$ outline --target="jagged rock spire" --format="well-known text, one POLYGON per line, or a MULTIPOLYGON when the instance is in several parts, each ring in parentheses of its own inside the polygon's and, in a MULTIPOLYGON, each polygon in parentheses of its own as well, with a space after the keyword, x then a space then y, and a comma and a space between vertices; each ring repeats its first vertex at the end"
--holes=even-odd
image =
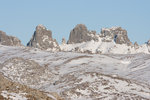
POLYGON ((32 47, 38 48, 44 50, 56 50, 56 51, 60 50, 60 48, 55 38, 54 40, 52 37, 52 32, 49 30, 44 26, 40 24, 36 27, 36 29, 31 39, 28 43, 27 46, 32 47))
POLYGON ((108 41, 108 38, 110 40, 114 40, 116 44, 124 44, 131 45, 132 44, 127 35, 127 31, 126 30, 121 28, 122 27, 113 27, 111 28, 102 28, 101 32, 101 36, 104 37, 104 41, 108 41))

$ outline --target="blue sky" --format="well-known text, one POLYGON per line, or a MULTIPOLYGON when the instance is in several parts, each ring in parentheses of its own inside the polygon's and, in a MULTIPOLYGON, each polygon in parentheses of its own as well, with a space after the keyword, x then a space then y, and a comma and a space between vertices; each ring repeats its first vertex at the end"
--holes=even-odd
POLYGON ((133 42, 137 41, 139 44, 143 44, 145 42, 149 39, 150 39, 150 0, 1 0, 0 5, 1 3, 0 10, 0 30, 5 31, 8 35, 12 35, 17 37, 21 40, 24 45, 29 41, 33 34, 35 30, 35 28, 38 24, 42 24, 44 25, 53 32, 53 37, 56 38, 59 43, 61 43, 62 36, 63 37, 64 37, 68 40, 69 35, 71 30, 75 27, 76 24, 85 24, 89 30, 96 30, 99 34, 102 27, 105 27, 120 26, 128 31, 128 35, 131 41, 133 42))

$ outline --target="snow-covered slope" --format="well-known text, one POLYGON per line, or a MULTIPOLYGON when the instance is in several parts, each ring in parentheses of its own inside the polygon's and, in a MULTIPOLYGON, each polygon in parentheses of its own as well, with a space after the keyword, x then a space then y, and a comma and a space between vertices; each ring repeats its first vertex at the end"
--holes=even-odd
POLYGON ((129 46, 126 44, 117 44, 113 41, 109 42, 104 42, 103 43, 102 38, 99 37, 99 41, 95 41, 93 40, 86 42, 71 44, 61 44, 60 47, 62 51, 80 52, 83 53, 92 53, 107 54, 132 54, 141 53, 145 53, 149 54, 150 53, 149 50, 149 46, 145 44, 142 45, 137 48, 136 48, 132 45, 133 46, 129 46))
POLYGON ((29 88, 28 86, 21 84, 18 83, 11 80, 8 77, 4 76, 1 72, 0 75, 0 100, 64 100, 60 98, 62 97, 59 97, 57 93, 51 92, 45 92, 35 89, 29 88))
POLYGON ((106 54, 102 55, 98 54, 76 53, 70 52, 53 52, 42 51, 38 49, 29 48, 25 47, 16 47, 4 46, 0 45, 0 72, 9 78, 15 81, 28 86, 48 92, 52 91, 56 92, 66 99, 77 100, 93 100, 98 99, 102 100, 115 99, 115 100, 138 99, 149 100, 150 96, 150 55, 141 53, 137 54, 128 54, 124 55, 116 54, 106 54), (32 81, 26 81, 30 79, 32 81), (34 63, 29 63, 32 62, 34 63), (37 66, 32 66, 35 65, 37 66))

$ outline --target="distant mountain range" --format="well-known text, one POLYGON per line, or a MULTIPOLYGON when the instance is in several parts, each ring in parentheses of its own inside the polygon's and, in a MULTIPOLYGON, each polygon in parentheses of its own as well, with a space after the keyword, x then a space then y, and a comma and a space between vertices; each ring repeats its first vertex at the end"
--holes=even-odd
MULTIPOLYGON (((59 45, 56 40, 57 39, 53 39, 52 35, 52 31, 49 30, 44 26, 40 24, 40 25, 37 26, 35 31, 31 39, 27 44, 28 47, 32 47, 37 48, 42 50, 51 51, 67 51, 72 52, 89 53, 108 54, 130 54, 141 53, 145 53, 149 54, 150 52, 150 40, 146 42, 146 43, 142 45, 138 45, 136 41, 134 44, 133 44, 128 37, 127 32, 126 30, 120 27, 104 28, 101 29, 101 33, 99 34, 96 33, 96 31, 89 31, 85 25, 84 24, 80 24, 76 25, 74 29, 70 32, 69 40, 66 42, 66 41, 63 37, 62 42, 63 43, 59 45)), ((14 46, 23 46, 18 38, 11 36, 6 35, 6 33, 2 31, 0 31, 0 43, 1 45, 14 46)))

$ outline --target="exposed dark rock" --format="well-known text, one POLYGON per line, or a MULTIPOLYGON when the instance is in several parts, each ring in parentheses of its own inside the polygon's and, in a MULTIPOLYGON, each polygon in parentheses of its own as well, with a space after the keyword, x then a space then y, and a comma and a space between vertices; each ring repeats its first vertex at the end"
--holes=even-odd
POLYGON ((85 42, 93 40, 97 41, 98 39, 97 35, 96 37, 96 32, 94 31, 88 31, 88 30, 86 26, 82 24, 80 24, 76 25, 76 27, 70 32, 69 41, 68 39, 68 44, 77 43, 85 42))
POLYGON ((109 42, 114 41, 118 44, 124 44, 131 45, 132 44, 127 35, 127 31, 126 30, 121 28, 122 27, 115 27, 111 28, 103 28, 101 32, 101 37, 105 38, 102 40, 107 42, 108 40, 109 42))
POLYGON ((0 43, 1 45, 14 46, 21 46, 22 45, 20 40, 18 38, 11 36, 6 35, 6 33, 2 31, 0 31, 0 43))
POLYGON ((88 50, 84 51, 84 53, 92 54, 92 51, 88 50))
POLYGON ((36 30, 33 35, 31 39, 28 43, 27 46, 32 47, 38 48, 42 50, 52 50, 56 51, 60 50, 60 48, 55 38, 54 40, 52 37, 52 32, 51 31, 46 29, 46 27, 42 25, 38 25, 36 28, 36 30))

